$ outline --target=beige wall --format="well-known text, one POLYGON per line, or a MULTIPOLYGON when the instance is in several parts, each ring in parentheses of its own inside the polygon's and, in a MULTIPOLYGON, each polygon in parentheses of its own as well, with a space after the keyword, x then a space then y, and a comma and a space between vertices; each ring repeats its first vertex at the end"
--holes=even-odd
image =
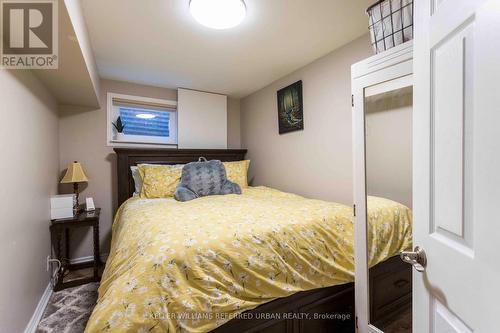
POLYGON ((241 148, 241 128, 240 121, 241 123, 240 116, 240 99, 232 98, 228 98, 227 103, 227 132, 228 148, 231 149, 231 148, 236 149, 241 148))
POLYGON ((0 210, 2 217, 0 224, 1 263, 0 284, 0 320, 2 332, 22 332, 28 323, 49 280, 49 276, 46 270, 46 258, 50 251, 49 223, 50 219, 50 204, 49 197, 57 191, 58 172, 59 168, 58 157, 58 126, 57 105, 55 99, 31 72, 19 70, 0 70, 0 115, 2 120, 0 124, 0 135, 2 144, 0 165, 2 176, 2 187, 0 191, 0 210))
POLYGON ((411 208, 412 204, 412 90, 411 88, 393 93, 375 96, 366 101, 365 129, 366 135, 366 182, 368 195, 384 197, 402 203, 411 208))
MULTIPOLYGON (((59 130, 60 170, 64 170, 70 161, 77 160, 82 163, 90 180, 81 194, 81 202, 87 196, 93 197, 97 208, 101 206, 100 235, 102 248, 101 253, 109 253, 112 219, 117 207, 116 160, 113 148, 106 145, 106 92, 111 92, 163 99, 177 100, 177 90, 109 80, 101 80, 100 85, 101 89, 100 94, 101 106, 99 110, 89 111, 67 106, 62 107, 59 130)), ((228 146, 239 148, 239 134, 235 128, 239 128, 239 100, 228 99, 228 146)), ((74 247, 73 252, 74 258, 92 255, 92 240, 90 232, 82 232, 75 235, 72 243, 74 247)), ((62 192, 72 192, 69 187, 61 187, 62 192)))
POLYGON ((352 153, 350 65, 372 55, 368 34, 300 69, 241 100, 241 126, 242 146, 249 149, 248 157, 252 160, 250 167, 250 176, 254 185, 266 185, 314 198, 331 200, 348 204, 352 203, 352 153), (280 135, 278 134, 276 93, 279 89, 299 80, 303 82, 304 130, 280 135))

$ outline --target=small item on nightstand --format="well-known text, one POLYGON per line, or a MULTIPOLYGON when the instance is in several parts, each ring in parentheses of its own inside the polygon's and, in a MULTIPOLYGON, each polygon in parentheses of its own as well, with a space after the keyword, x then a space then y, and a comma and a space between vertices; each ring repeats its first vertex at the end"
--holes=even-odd
POLYGON ((88 180, 82 166, 79 162, 75 161, 69 164, 65 175, 61 181, 61 183, 73 183, 73 187, 76 198, 73 209, 75 215, 80 212, 79 197, 78 183, 83 182, 87 182, 88 180))
POLYGON ((75 196, 74 194, 66 194, 64 195, 59 195, 51 196, 50 200, 51 206, 51 219, 69 218, 74 216, 73 211, 75 196))
POLYGON ((95 209, 95 207, 94 202, 92 197, 87 197, 86 200, 86 210, 87 212, 92 211, 96 210, 95 209))

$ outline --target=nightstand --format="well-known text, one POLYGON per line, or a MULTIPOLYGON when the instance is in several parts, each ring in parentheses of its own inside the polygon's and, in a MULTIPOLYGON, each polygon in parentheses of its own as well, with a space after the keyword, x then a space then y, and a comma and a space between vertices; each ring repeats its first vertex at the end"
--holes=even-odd
POLYGON ((96 282, 100 280, 99 273, 99 267, 101 266, 99 244, 99 222, 100 208, 96 208, 95 211, 83 211, 70 218, 51 220, 50 231, 51 238, 53 259, 58 259, 61 263, 61 267, 57 273, 56 280, 54 283, 54 291, 58 291, 67 288, 72 287, 91 282, 96 282), (71 263, 70 254, 70 230, 90 226, 93 230, 93 260, 89 260, 84 262, 71 263))

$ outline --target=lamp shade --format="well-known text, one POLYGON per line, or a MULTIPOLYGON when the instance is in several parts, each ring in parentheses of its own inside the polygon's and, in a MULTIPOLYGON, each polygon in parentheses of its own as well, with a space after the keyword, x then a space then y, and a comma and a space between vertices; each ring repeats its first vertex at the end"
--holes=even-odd
POLYGON ((76 161, 73 161, 75 162, 69 164, 65 175, 61 181, 61 183, 70 183, 85 182, 89 181, 80 163, 76 161))

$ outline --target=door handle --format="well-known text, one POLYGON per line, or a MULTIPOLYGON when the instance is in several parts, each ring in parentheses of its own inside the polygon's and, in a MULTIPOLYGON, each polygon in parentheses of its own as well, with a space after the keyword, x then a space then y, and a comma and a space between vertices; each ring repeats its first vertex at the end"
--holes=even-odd
POLYGON ((426 270, 425 269, 427 262, 425 251, 418 246, 416 246, 413 251, 404 251, 400 253, 400 257, 402 261, 411 264, 418 272, 422 272, 426 270))

